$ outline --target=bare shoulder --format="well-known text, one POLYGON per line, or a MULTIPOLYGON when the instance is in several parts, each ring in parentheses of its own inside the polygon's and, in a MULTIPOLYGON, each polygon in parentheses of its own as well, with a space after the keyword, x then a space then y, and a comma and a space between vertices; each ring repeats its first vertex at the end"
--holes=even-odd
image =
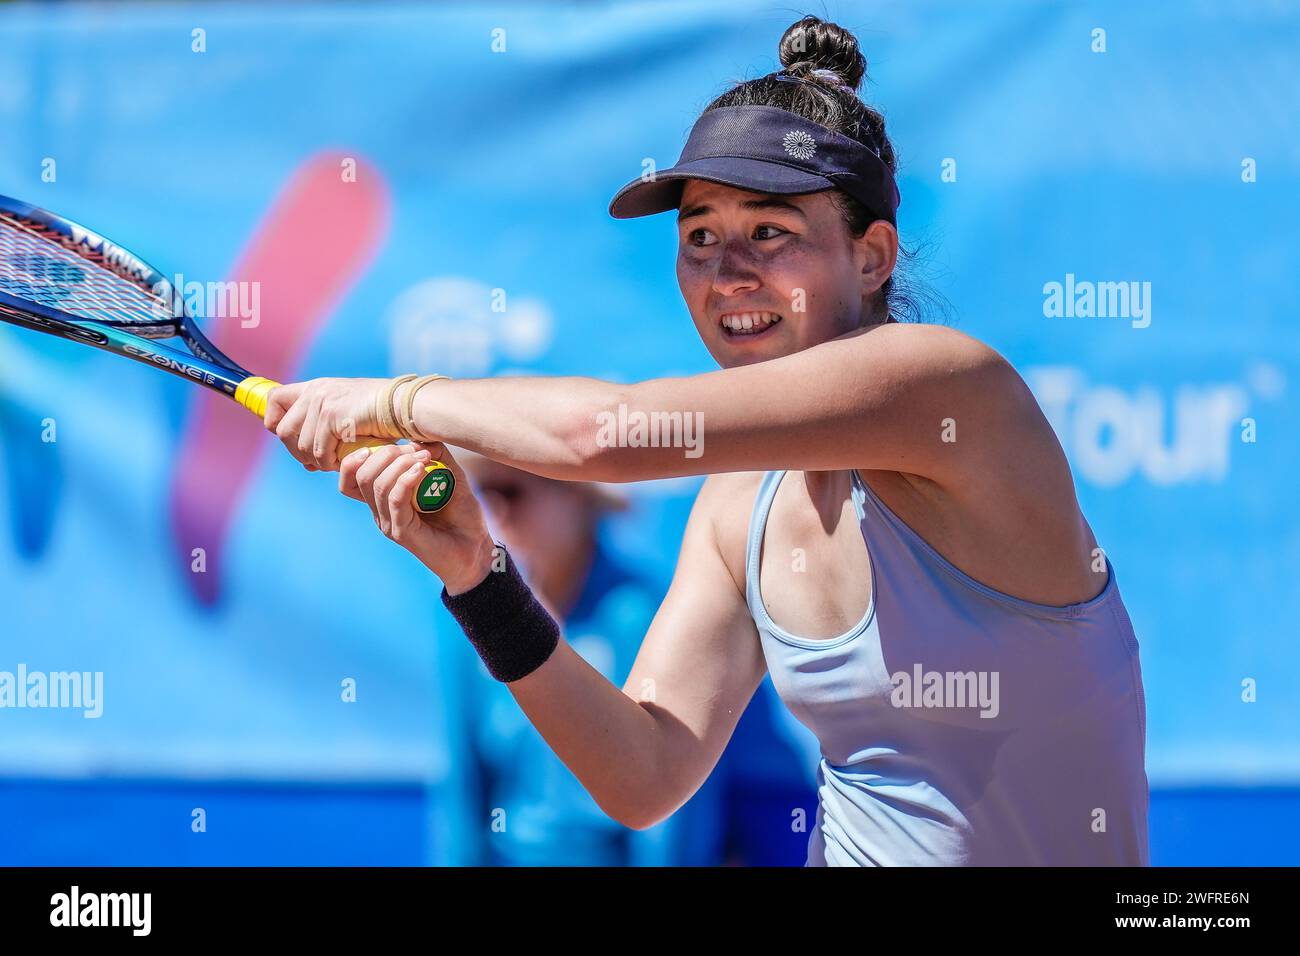
POLYGON ((1096 542, 1081 515, 1068 460, 1059 440, 1032 391, 1011 363, 991 347, 952 328, 913 325, 894 327, 890 334, 924 356, 925 368, 939 387, 929 390, 938 397, 932 407, 943 448, 950 450, 949 466, 928 476, 864 474, 890 507, 948 559, 981 582, 1017 597, 1058 606, 1092 598, 1099 589, 1090 563, 1096 542), (973 372, 955 399, 942 384, 948 372, 973 372))
POLYGON ((914 338, 927 338, 937 343, 970 343, 983 345, 978 339, 968 333, 949 325, 920 322, 900 322, 896 321, 877 326, 894 334, 914 338))
POLYGON ((911 395, 929 414, 937 415, 935 433, 940 434, 939 425, 950 426, 945 442, 951 452, 952 474, 932 476, 942 484, 945 477, 960 487, 968 487, 972 476, 1007 477, 1007 462, 1030 451, 1044 455, 1058 468, 1065 463, 1056 438, 1030 389, 1013 365, 993 347, 966 333, 946 326, 905 323, 892 323, 861 330, 864 338, 873 336, 871 348, 888 352, 891 366, 901 378, 925 384, 911 395))
POLYGON ((719 552, 740 592, 744 593, 745 571, 745 555, 750 517, 763 472, 714 473, 707 477, 698 493, 695 505, 695 513, 710 526, 719 552))
POLYGON ((845 334, 841 339, 863 338, 874 349, 887 348, 894 352, 922 359, 951 361, 963 364, 1005 361, 999 353, 990 346, 969 334, 948 326, 917 323, 892 322, 871 326, 845 334))

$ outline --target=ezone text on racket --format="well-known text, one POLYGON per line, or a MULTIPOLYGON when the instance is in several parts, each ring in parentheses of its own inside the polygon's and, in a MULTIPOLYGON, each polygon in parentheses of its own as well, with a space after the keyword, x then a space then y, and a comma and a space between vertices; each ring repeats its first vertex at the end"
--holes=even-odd
POLYGON ((166 368, 174 370, 206 384, 216 384, 215 378, 199 369, 187 365, 168 356, 158 354, 127 343, 123 345, 123 349, 133 355, 139 356, 166 368))

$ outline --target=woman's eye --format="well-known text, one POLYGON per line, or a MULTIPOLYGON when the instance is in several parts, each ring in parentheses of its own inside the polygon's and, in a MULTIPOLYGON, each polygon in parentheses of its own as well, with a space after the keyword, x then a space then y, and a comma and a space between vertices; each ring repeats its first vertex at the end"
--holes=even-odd
MULTIPOLYGON (((716 238, 707 228, 701 227, 688 233, 686 238, 688 243, 695 246, 708 246, 716 243, 716 238)), ((754 228, 753 239, 758 240, 768 240, 787 234, 787 230, 773 225, 761 225, 754 228)))

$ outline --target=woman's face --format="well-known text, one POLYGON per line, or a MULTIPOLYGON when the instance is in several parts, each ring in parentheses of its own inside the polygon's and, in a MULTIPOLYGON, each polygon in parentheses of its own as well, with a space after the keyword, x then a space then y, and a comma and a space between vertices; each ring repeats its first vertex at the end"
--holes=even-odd
POLYGON ((862 238, 852 238, 830 192, 782 196, 753 192, 700 180, 687 180, 679 208, 677 274, 680 287, 699 334, 715 360, 723 367, 741 366, 796 352, 876 321, 869 308, 873 297, 892 271, 897 252, 897 236, 891 224, 874 222, 862 238))

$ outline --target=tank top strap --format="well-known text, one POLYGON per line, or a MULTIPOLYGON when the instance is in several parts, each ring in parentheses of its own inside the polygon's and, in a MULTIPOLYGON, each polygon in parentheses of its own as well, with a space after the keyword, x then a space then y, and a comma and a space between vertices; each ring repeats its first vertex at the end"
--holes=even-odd
POLYGON ((761 548, 767 521, 776 492, 786 471, 770 471, 765 473, 760 483, 753 506, 748 530, 745 567, 746 583, 746 600, 751 612, 756 614, 755 607, 761 605, 758 574, 761 548))

